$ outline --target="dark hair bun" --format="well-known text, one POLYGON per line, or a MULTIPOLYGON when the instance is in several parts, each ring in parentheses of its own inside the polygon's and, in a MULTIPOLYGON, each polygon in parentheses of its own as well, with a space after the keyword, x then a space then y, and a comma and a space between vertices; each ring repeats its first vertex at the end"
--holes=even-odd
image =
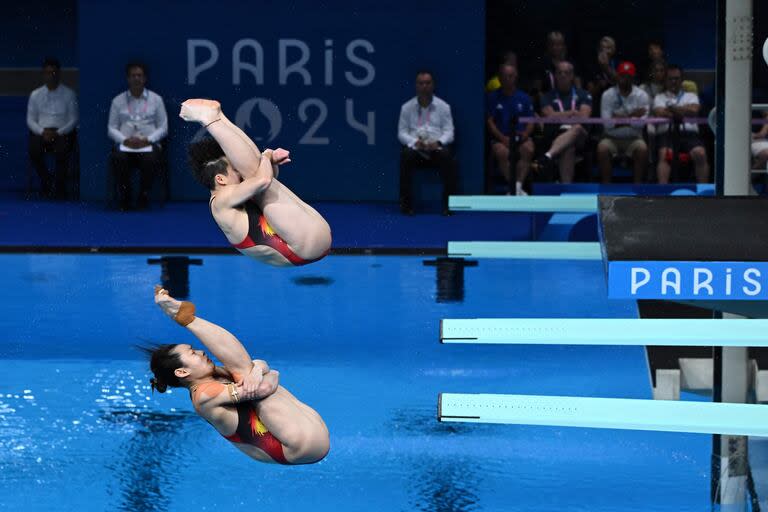
POLYGON ((160 393, 165 393, 167 389, 167 384, 161 381, 160 381, 156 378, 151 378, 150 380, 150 384, 153 391, 156 390, 160 393))
POLYGON ((220 159, 226 155, 217 141, 211 137, 205 137, 190 145, 188 149, 188 153, 189 161, 193 169, 200 172, 208 165, 220 159))

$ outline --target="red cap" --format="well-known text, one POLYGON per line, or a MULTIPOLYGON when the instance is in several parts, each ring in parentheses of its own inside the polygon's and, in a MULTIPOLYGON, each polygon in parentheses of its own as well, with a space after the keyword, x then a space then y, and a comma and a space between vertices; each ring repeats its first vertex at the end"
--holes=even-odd
POLYGON ((617 74, 620 75, 624 74, 629 75, 634 77, 636 74, 636 70, 635 66, 632 62, 626 61, 621 61, 617 67, 617 74))

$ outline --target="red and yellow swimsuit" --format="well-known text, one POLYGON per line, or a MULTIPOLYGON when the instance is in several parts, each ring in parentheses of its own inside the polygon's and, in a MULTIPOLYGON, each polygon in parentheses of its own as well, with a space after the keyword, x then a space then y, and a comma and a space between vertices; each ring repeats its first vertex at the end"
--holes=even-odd
POLYGON ((291 463, 284 457, 283 447, 280 441, 271 434, 260 420, 252 402, 242 402, 237 404, 238 420, 238 425, 235 433, 229 436, 223 436, 228 440, 234 443, 248 444, 257 447, 266 453, 277 463, 286 465, 291 463))
MULTIPOLYGON (((234 443, 248 444, 257 447, 266 453, 274 462, 287 465, 291 464, 285 457, 282 444, 266 427, 260 420, 257 413, 253 402, 241 402, 236 405, 238 416, 238 422, 235 432, 228 436, 221 434, 224 438, 234 443)), ((197 402, 198 393, 203 391, 207 387, 213 385, 218 386, 210 390, 215 394, 221 391, 222 382, 209 382, 191 388, 193 403, 197 402)))
MULTIPOLYGON (((231 244, 236 248, 241 250, 253 247, 259 245, 265 245, 277 251, 295 266, 303 266, 318 261, 327 255, 328 251, 319 257, 311 260, 306 260, 295 254, 285 241, 278 235, 270 225, 257 204, 253 201, 247 201, 243 206, 248 217, 249 226, 247 234, 243 241, 237 244, 231 244)), ((209 205, 209 207, 215 197, 216 196, 212 196, 209 205)))

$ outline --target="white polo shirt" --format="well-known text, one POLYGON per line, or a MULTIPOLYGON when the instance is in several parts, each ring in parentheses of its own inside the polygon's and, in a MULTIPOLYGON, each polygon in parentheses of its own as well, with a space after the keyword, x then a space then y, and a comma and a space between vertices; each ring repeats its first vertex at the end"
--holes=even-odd
POLYGON ((55 89, 50 90, 45 85, 36 89, 30 94, 27 111, 27 126, 34 134, 41 135, 45 128, 56 128, 58 133, 62 135, 69 133, 75 128, 78 122, 78 109, 76 96, 73 90, 60 83, 55 89))
MULTIPOLYGON (((697 105, 700 104, 698 96, 694 93, 686 92, 681 89, 676 95, 669 91, 665 91, 656 95, 653 102, 653 107, 657 108, 673 106, 697 105)), ((681 131, 698 133, 698 125, 691 123, 684 123, 681 127, 681 131)), ((667 124, 661 124, 656 126, 657 133, 662 134, 666 133, 669 128, 667 124)))
POLYGON ((120 144, 130 137, 135 136, 142 136, 147 138, 150 143, 154 143, 165 137, 168 132, 168 122, 166 110, 162 98, 157 94, 145 88, 139 98, 135 98, 127 91, 120 93, 112 100, 108 124, 108 134, 115 143, 120 144))
POLYGON ((398 125, 398 138, 402 145, 413 148, 418 139, 439 142, 443 145, 451 144, 454 140, 454 128, 450 106, 444 101, 434 95, 430 104, 423 109, 419 104, 417 98, 413 98, 402 105, 398 125))
MULTIPOLYGON (((647 93, 640 88, 633 85, 629 95, 624 97, 620 92, 617 86, 610 87, 602 94, 601 101, 601 119, 608 120, 614 117, 628 117, 631 112, 639 108, 644 108, 646 112, 641 118, 647 118, 650 110, 650 99, 647 93)), ((624 139, 632 139, 642 137, 642 125, 633 125, 616 127, 612 122, 605 125, 605 134, 610 137, 624 139)))

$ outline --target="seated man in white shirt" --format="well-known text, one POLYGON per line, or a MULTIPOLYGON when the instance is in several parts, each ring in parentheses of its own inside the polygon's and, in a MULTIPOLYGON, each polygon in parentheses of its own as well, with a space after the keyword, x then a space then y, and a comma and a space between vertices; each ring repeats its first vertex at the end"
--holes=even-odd
MULTIPOLYGON (((621 153, 633 161, 634 183, 642 183, 648 163, 648 148, 642 136, 642 125, 622 125, 606 124, 604 135, 597 147, 597 158, 602 177, 602 183, 610 183, 612 178, 612 159, 621 153)), ((617 85, 611 87, 603 92, 601 100, 601 119, 608 120, 614 118, 647 117, 650 109, 650 99, 647 93, 632 83, 636 73, 634 64, 625 60, 617 65, 617 85)))
MULTIPOLYGON (((677 159, 678 155, 672 155, 672 148, 676 145, 677 154, 687 153, 693 161, 695 170, 696 179, 697 183, 706 183, 709 178, 709 167, 705 148, 698 135, 698 128, 696 124, 690 123, 682 123, 679 127, 679 137, 677 141, 673 140, 669 125, 661 124, 657 126, 656 131, 659 135, 657 146, 659 150, 657 169, 658 183, 663 184, 669 183, 671 171, 670 163, 672 156, 677 159)), ((682 70, 679 66, 669 65, 666 72, 666 87, 664 91, 656 95, 653 102, 653 114, 658 117, 668 117, 672 123, 678 123, 682 117, 694 117, 699 114, 700 108, 698 94, 682 91, 682 70)))
POLYGON ((41 181, 41 189, 43 197, 55 197, 60 199, 66 197, 66 184, 76 135, 75 130, 78 120, 78 110, 76 96, 72 89, 60 83, 60 63, 55 58, 47 58, 43 65, 44 85, 34 90, 30 95, 27 111, 27 125, 30 131, 29 140, 29 153, 30 159, 41 181), (45 152, 52 152, 55 156, 55 190, 44 158, 45 152))
POLYGON ((137 209, 145 209, 148 205, 149 195, 154 177, 162 168, 160 141, 167 135, 168 127, 167 115, 162 98, 157 94, 145 88, 147 76, 145 64, 139 63, 131 63, 126 66, 126 72, 129 89, 119 94, 112 100, 108 125, 108 134, 115 144, 112 154, 112 166, 116 176, 120 209, 125 211, 131 208, 130 172, 134 169, 140 170, 140 190, 137 202, 137 209))
POLYGON ((434 95, 434 82, 432 74, 427 71, 420 71, 416 77, 416 87, 417 95, 401 107, 398 129, 398 139, 403 146, 400 161, 400 203, 401 211, 409 216, 413 214, 411 195, 411 176, 415 168, 436 166, 443 183, 443 215, 449 215, 448 196, 455 192, 457 175, 456 166, 450 146, 454 139, 454 129, 450 106, 445 102, 434 95))

